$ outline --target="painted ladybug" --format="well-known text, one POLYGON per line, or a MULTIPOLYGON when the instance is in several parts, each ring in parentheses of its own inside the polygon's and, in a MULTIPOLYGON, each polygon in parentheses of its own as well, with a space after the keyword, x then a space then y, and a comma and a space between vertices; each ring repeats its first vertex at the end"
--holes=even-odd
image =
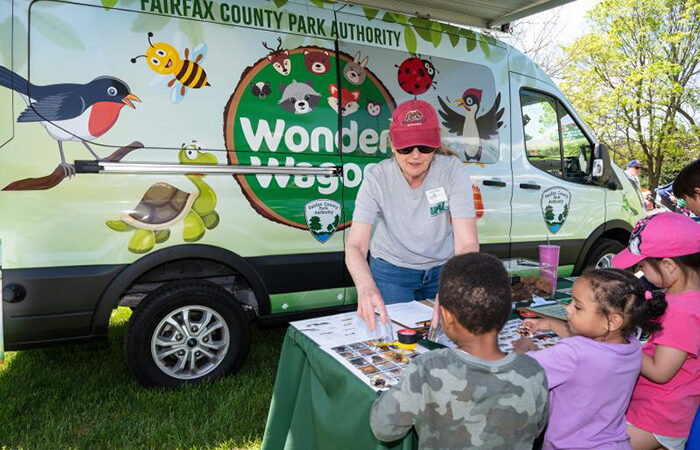
POLYGON ((398 68, 397 79, 400 86, 404 91, 412 95, 418 95, 424 93, 432 86, 434 77, 436 72, 432 62, 426 59, 422 59, 416 56, 404 60, 398 68))

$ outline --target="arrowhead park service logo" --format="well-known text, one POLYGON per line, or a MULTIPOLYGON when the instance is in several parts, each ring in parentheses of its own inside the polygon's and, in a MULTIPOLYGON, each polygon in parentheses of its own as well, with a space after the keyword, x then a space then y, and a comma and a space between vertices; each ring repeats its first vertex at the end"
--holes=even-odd
POLYGON ((561 228, 566 220, 569 213, 571 195, 569 191, 561 187, 553 187, 543 191, 541 199, 541 207, 545 223, 547 227, 552 234, 556 234, 561 228))
POLYGON ((313 237, 323 244, 329 239, 338 228, 340 222, 341 204, 333 200, 323 199, 319 199, 307 203, 305 206, 305 216, 307 226, 313 237))

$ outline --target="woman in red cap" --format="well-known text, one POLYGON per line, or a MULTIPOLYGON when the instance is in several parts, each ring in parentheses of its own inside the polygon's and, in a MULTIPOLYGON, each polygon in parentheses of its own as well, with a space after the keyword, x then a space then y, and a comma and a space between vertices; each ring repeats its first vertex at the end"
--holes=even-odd
POLYGON ((375 309, 379 312, 382 322, 386 322, 386 304, 433 298, 437 295, 440 268, 453 255, 479 250, 471 182, 465 167, 460 160, 441 148, 440 127, 435 109, 429 103, 419 100, 410 100, 402 103, 394 110, 390 127, 393 157, 367 169, 356 199, 353 221, 346 244, 346 264, 356 286, 358 295, 358 313, 373 330, 375 325, 375 309), (376 222, 376 228, 372 235, 372 227, 376 222))

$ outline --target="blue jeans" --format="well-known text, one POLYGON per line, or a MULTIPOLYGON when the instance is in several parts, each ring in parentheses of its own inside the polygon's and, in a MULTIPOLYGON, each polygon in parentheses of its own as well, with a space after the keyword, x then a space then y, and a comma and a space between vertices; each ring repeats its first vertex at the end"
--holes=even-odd
POLYGON ((439 277, 441 266, 437 266, 427 270, 418 270, 396 266, 381 259, 375 258, 370 255, 369 265, 372 276, 381 294, 385 304, 408 302, 415 300, 432 299, 436 296, 438 291, 439 277))

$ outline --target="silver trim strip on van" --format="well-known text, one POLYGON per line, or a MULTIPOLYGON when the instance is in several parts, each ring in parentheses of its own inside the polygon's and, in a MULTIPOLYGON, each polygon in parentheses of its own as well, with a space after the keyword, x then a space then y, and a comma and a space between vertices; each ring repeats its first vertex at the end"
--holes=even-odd
POLYGON ((243 175, 268 174, 304 175, 315 176, 321 175, 328 176, 341 176, 343 167, 288 167, 282 166, 272 167, 268 166, 204 165, 161 164, 139 163, 130 163, 99 161, 77 160, 73 162, 77 173, 107 173, 172 174, 189 174, 193 173, 204 174, 243 175))

